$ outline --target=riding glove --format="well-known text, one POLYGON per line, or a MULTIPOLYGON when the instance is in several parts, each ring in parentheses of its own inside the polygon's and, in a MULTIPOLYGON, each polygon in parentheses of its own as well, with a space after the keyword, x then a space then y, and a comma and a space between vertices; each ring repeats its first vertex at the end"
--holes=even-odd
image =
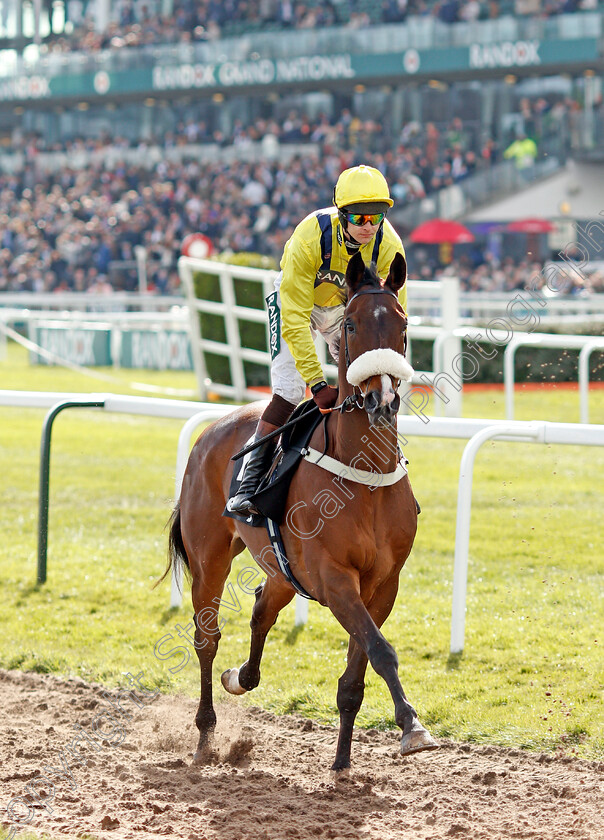
POLYGON ((313 399, 319 408, 325 410, 331 408, 336 404, 338 397, 338 389, 332 386, 325 384, 322 388, 315 393, 313 393, 313 399))

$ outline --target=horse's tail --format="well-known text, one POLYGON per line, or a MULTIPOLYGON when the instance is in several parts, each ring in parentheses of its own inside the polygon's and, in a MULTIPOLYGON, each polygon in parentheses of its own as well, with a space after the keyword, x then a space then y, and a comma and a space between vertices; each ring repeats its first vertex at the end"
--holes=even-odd
POLYGON ((161 583, 179 562, 184 569, 185 575, 189 581, 191 578, 189 562, 182 537, 180 504, 178 501, 167 523, 169 527, 168 554, 168 559, 166 568, 164 572, 154 585, 154 588, 161 583))

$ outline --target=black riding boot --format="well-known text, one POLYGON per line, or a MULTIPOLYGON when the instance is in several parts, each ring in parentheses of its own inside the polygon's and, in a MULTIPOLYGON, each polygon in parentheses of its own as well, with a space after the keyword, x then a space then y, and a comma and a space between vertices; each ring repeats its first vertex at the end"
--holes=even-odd
MULTIPOLYGON (((261 479, 266 473, 271 463, 275 453, 277 444, 276 439, 270 439, 256 448, 250 453, 237 494, 229 499, 227 503, 227 509, 231 512, 241 515, 248 515, 252 513, 257 513, 251 502, 251 498, 257 490, 261 479)), ((275 428, 271 426, 268 431, 261 433, 256 433, 256 441, 275 428)))

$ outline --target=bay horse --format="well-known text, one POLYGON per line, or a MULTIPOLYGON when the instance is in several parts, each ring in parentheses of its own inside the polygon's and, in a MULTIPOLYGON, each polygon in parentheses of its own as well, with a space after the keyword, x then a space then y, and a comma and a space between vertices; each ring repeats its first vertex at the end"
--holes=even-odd
MULTIPOLYGON (((399 679, 397 653, 379 629, 392 610, 398 590, 399 575, 413 545, 417 524, 417 507, 407 474, 399 464, 401 454, 397 446, 396 416, 400 402, 397 390, 401 378, 409 378, 413 371, 404 358, 407 318, 397 296, 407 277, 404 259, 399 253, 392 262, 386 281, 380 280, 373 264, 368 269, 358 253, 349 262, 346 278, 348 300, 343 317, 338 368, 339 404, 326 419, 327 431, 318 426, 309 445, 323 450, 342 465, 369 465, 384 478, 398 470, 400 481, 377 487, 334 476, 319 464, 302 460, 290 484, 282 530, 283 545, 295 580, 317 601, 328 608, 349 635, 347 665, 338 683, 339 736, 332 770, 337 774, 350 768, 352 729, 364 695, 364 678, 368 662, 385 681, 393 699, 395 721, 402 731, 400 751, 405 755, 438 747, 407 699, 399 679)), ((202 763, 209 757, 216 720, 212 697, 212 667, 221 635, 217 608, 234 559, 246 546, 268 576, 256 589, 251 621, 251 645, 247 662, 222 674, 222 686, 231 694, 243 694, 260 684, 260 664, 266 637, 282 609, 294 598, 295 589, 278 567, 266 530, 222 515, 234 466, 232 458, 253 435, 263 404, 251 404, 237 409, 205 429, 192 449, 178 501, 170 519, 168 570, 179 561, 190 570, 195 618, 195 645, 201 672, 200 704, 195 718, 200 737, 194 761, 202 763)))

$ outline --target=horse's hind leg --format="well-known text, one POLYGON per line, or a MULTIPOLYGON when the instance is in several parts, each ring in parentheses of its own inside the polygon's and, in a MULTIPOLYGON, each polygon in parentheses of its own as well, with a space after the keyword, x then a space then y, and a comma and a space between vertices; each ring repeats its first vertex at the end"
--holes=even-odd
POLYGON ((269 577, 255 592, 256 598, 250 623, 251 631, 251 641, 249 658, 239 669, 235 668, 229 669, 223 673, 221 678, 223 686, 230 694, 242 694, 257 687, 260 681, 260 664, 267 634, 276 621, 279 613, 292 599, 295 593, 291 586, 277 578, 269 577))
POLYGON ((199 731, 199 739, 194 761, 201 763, 211 758, 211 741, 216 723, 216 714, 213 706, 212 677, 213 663, 221 636, 218 615, 219 604, 226 580, 230 571, 232 559, 244 548, 238 537, 233 538, 229 532, 221 529, 218 533, 214 533, 211 540, 203 541, 203 558, 197 558, 191 562, 193 576, 192 593, 195 631, 194 635, 196 651, 200 667, 200 701, 196 717, 196 724, 199 731))

